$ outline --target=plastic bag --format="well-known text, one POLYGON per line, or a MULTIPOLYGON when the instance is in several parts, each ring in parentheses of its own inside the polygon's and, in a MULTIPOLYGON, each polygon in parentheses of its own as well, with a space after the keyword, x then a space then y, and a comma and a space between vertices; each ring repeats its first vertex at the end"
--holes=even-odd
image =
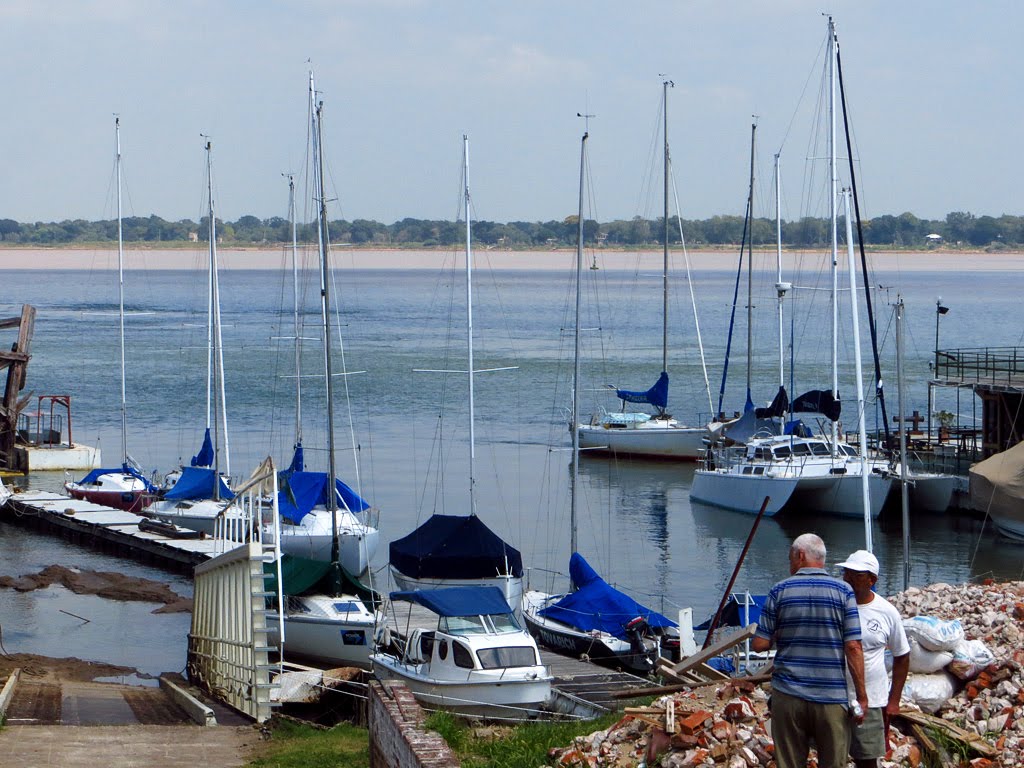
POLYGON ((954 660, 954 653, 947 651, 933 651, 923 648, 916 638, 908 636, 908 642, 910 649, 909 672, 914 673, 926 674, 939 672, 954 660))
POLYGON ((964 630, 959 620, 946 621, 930 616, 917 616, 903 620, 904 628, 908 637, 916 639, 923 649, 934 651, 953 651, 959 643, 964 640, 964 630))
POLYGON ((914 703, 923 711, 930 714, 934 713, 949 699, 955 694, 958 682, 956 678, 945 671, 933 674, 915 674, 909 675, 903 690, 902 699, 914 703))
POLYGON ((986 667, 995 662, 995 656, 981 640, 963 640, 953 652, 953 658, 947 667, 948 671, 962 681, 968 681, 974 679, 986 667))

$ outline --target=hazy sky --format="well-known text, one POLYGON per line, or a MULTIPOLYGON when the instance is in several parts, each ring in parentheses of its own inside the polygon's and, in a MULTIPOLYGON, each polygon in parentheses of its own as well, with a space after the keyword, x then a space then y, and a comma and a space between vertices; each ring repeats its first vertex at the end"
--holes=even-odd
POLYGON ((301 170, 305 156, 307 61, 311 59, 325 106, 326 155, 340 207, 331 214, 349 219, 456 218, 463 132, 471 137, 470 177, 476 217, 498 221, 561 219, 575 211, 579 137, 584 127, 576 112, 592 112, 590 159, 599 220, 658 214, 641 200, 660 107, 662 72, 676 82, 669 98, 670 141, 684 218, 741 213, 746 195, 751 115, 758 114, 758 188, 769 184, 771 156, 782 145, 785 217, 796 218, 811 120, 796 107, 816 100, 827 10, 836 18, 859 158, 865 215, 910 212, 934 218, 958 209, 980 214, 1020 213, 1023 60, 1019 42, 1024 10, 1019 1, 867 0, 829 4, 807 0, 631 2, 598 0, 287 0, 0 0, 0 152, 0 218, 37 221, 112 217, 113 113, 121 113, 127 214, 196 219, 205 212, 203 133, 213 136, 216 197, 220 218, 286 216, 287 188, 281 172, 301 170))

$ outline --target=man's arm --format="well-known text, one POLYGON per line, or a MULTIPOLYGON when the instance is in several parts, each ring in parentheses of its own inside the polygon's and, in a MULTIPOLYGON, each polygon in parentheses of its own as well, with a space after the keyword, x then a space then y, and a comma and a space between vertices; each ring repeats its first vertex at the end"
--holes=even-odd
POLYGON ((889 715, 894 715, 899 713, 900 709, 900 703, 902 692, 909 670, 910 653, 893 658, 892 681, 886 711, 889 715))
POLYGON ((751 639, 751 649, 755 652, 761 653, 769 650, 772 645, 772 639, 756 636, 751 639))
POLYGON ((862 646, 860 640, 848 640, 844 644, 844 649, 847 666, 854 685, 856 699, 861 708, 861 714, 854 717, 855 722, 859 723, 863 722, 864 714, 867 710, 868 704, 865 683, 865 677, 862 646))

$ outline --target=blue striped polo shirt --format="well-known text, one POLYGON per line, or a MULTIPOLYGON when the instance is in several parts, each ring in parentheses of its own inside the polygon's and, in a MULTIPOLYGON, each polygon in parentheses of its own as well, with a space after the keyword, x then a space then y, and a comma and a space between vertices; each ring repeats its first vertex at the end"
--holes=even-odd
POLYGON ((845 642, 861 638, 859 614, 854 593, 848 584, 829 575, 822 568, 801 568, 797 573, 775 585, 770 591, 761 614, 756 636, 775 641, 776 652, 772 682, 773 689, 808 701, 841 704, 847 704, 845 642))

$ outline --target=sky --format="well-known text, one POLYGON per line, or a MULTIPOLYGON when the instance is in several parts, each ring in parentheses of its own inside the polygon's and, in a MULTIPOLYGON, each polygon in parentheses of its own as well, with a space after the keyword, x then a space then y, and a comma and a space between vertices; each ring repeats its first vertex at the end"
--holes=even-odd
POLYGON ((1024 6, 1014 0, 973 3, 945 0, 849 0, 828 5, 807 0, 636 0, 287 0, 0 0, 0 153, 0 217, 23 222, 113 218, 114 114, 120 114, 126 215, 197 219, 206 213, 204 133, 212 138, 216 209, 220 218, 287 216, 288 192, 282 172, 302 172, 306 156, 308 76, 311 65, 324 107, 324 148, 333 193, 332 217, 393 222, 404 218, 455 219, 458 208, 463 133, 469 136, 473 217, 503 222, 560 220, 576 211, 580 134, 588 127, 593 217, 601 221, 659 214, 648 193, 664 79, 669 78, 668 115, 674 177, 684 219, 743 213, 747 193, 752 115, 757 116, 757 198, 767 202, 773 153, 781 152, 784 219, 802 215, 802 190, 814 121, 828 11, 836 20, 855 141, 863 212, 867 217, 909 211, 922 218, 943 218, 950 211, 1020 215, 1023 58, 1018 53, 1024 6), (593 114, 586 127, 576 113, 593 114))

